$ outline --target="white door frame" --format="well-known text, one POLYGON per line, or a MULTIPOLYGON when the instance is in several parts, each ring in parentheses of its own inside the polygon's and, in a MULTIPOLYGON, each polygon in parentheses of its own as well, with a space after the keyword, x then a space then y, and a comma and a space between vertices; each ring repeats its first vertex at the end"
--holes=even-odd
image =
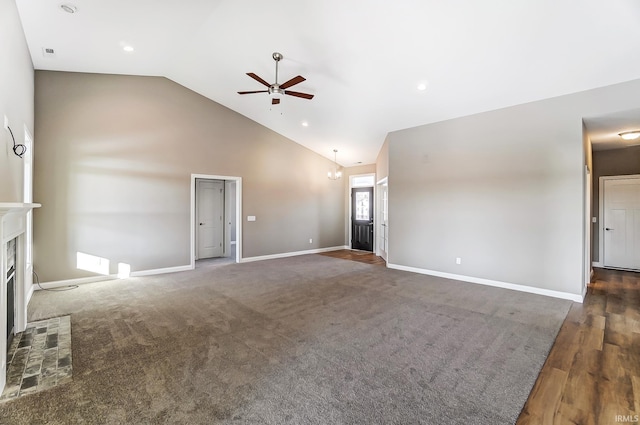
MULTIPOLYGON (((381 231, 384 232, 386 231, 387 245, 385 252, 387 258, 384 258, 385 262, 388 261, 388 219, 387 222, 387 229, 381 229, 383 222, 382 216, 384 207, 382 204, 382 198, 381 194, 383 186, 386 186, 387 194, 387 201, 388 199, 388 177, 384 177, 384 178, 376 182, 376 186, 377 208, 376 214, 378 234, 379 236, 381 231)), ((381 248, 376 245, 376 252, 375 250, 377 256, 382 256, 381 248)))
POLYGON ((640 179, 640 175, 627 175, 607 176, 599 177, 599 221, 598 225, 599 231, 599 263, 605 268, 604 253, 604 182, 607 180, 625 180, 640 179))
POLYGON ((377 253, 376 233, 376 228, 375 230, 377 216, 375 215, 377 214, 375 190, 375 173, 367 173, 354 175, 349 176, 348 203, 349 204, 348 209, 348 249, 352 249, 352 189, 355 188, 366 187, 370 187, 374 188, 374 201, 371 206, 374 208, 373 212, 374 222, 373 253, 377 253), (368 177, 373 176, 373 183, 371 186, 367 185, 353 185, 353 179, 359 177, 368 177))
POLYGON ((205 175, 207 174, 191 174, 190 187, 191 196, 190 215, 190 266, 195 269, 196 245, 196 222, 195 218, 196 212, 196 194, 195 185, 196 179, 234 181, 236 182, 236 244, 236 251, 235 262, 238 263, 242 261, 242 213, 241 209, 242 205, 242 178, 237 176, 205 175))
POLYGON ((585 223, 584 227, 585 231, 584 240, 585 240, 584 247, 584 270, 582 294, 583 298, 586 294, 587 287, 591 280, 592 272, 592 257, 591 253, 592 237, 591 233, 593 228, 591 219, 592 215, 592 176, 589 167, 585 164, 585 194, 584 215, 585 223))

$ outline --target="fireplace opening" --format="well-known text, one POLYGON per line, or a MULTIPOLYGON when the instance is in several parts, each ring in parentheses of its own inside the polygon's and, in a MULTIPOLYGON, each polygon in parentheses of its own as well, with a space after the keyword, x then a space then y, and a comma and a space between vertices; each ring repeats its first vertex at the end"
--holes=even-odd
POLYGON ((7 243, 7 274, 6 278, 7 286, 7 350, 9 347, 14 335, 15 298, 16 254, 16 238, 7 243))

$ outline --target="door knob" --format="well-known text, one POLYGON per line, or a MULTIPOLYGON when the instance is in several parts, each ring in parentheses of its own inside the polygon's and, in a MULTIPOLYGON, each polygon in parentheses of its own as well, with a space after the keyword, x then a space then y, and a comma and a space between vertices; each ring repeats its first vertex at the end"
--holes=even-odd
POLYGON ((607 231, 615 230, 612 228, 608 228, 608 227, 604 229, 607 231))
POLYGON ((200 227, 201 226, 205 223, 199 223, 200 227))

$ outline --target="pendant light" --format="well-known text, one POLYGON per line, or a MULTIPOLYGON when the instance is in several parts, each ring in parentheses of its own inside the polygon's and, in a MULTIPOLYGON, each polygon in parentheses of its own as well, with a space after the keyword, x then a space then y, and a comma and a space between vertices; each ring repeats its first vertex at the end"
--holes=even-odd
POLYGON ((337 157, 337 149, 333 149, 334 155, 334 165, 333 169, 328 172, 328 178, 332 180, 337 180, 341 178, 342 174, 342 172, 338 170, 337 157))

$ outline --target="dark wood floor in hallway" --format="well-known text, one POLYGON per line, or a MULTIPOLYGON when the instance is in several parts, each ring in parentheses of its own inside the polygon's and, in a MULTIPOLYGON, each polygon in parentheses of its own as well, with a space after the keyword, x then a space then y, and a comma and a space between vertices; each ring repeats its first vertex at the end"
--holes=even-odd
POLYGON ((533 424, 605 424, 638 423, 640 412, 640 273, 633 272, 596 269, 593 281, 589 286, 587 295, 583 304, 574 303, 561 329, 525 406, 517 422, 518 425, 533 424))
POLYGON ((332 251, 321 253, 321 255, 360 262, 377 265, 384 265, 387 263, 380 257, 371 252, 355 250, 335 250, 337 251, 332 251))

